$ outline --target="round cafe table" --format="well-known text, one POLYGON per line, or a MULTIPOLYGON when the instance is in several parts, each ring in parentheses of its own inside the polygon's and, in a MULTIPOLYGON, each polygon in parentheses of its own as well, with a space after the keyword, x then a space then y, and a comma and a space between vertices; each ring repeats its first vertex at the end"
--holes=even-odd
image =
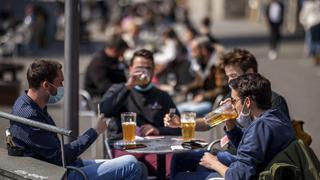
MULTIPOLYGON (((165 179, 166 169, 165 164, 166 166, 166 154, 171 153, 177 153, 182 152, 189 151, 189 149, 173 149, 172 146, 179 146, 182 144, 183 140, 178 136, 150 136, 139 139, 141 138, 136 138, 136 143, 139 144, 143 144, 147 146, 143 148, 131 149, 127 149, 124 151, 131 153, 152 154, 156 154, 157 156, 157 168, 158 172, 157 179, 161 180, 165 179)), ((123 140, 119 140, 114 143, 114 148, 118 149, 122 149, 123 145, 123 140)))

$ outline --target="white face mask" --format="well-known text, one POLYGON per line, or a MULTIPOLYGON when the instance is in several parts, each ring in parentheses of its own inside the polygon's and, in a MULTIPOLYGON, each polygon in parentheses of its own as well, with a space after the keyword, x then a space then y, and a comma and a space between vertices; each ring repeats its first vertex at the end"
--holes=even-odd
POLYGON ((249 109, 245 110, 246 107, 245 106, 247 100, 249 100, 248 97, 245 101, 241 111, 237 119, 236 120, 239 125, 243 128, 247 128, 251 123, 252 121, 252 117, 250 116, 251 110, 252 109, 249 109))
POLYGON ((56 88, 57 88, 57 94, 55 95, 51 95, 49 92, 49 97, 48 104, 55 104, 57 103, 63 98, 64 94, 64 90, 63 86, 56 87, 56 86, 50 83, 50 84, 56 88))

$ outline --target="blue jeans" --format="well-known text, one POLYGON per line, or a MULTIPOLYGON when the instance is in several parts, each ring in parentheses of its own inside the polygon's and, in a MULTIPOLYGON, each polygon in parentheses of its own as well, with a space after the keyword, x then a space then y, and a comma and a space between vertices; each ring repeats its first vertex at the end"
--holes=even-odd
POLYGON ((209 179, 215 177, 221 177, 218 173, 212 170, 206 168, 200 165, 199 164, 200 160, 206 151, 204 150, 197 150, 193 151, 174 154, 171 163, 171 180, 184 180, 205 179, 209 179))
MULTIPOLYGON (((83 167, 79 167, 87 176, 89 180, 103 180, 107 179, 122 180, 143 180, 147 179, 147 172, 146 168, 143 164, 136 160, 135 156, 130 155, 126 155, 113 159, 89 160, 83 160, 83 167)), ((73 170, 68 173, 68 179, 74 180, 83 179, 81 175, 73 170)))
POLYGON ((201 117, 205 115, 211 111, 212 111, 212 103, 207 101, 204 101, 199 103, 195 103, 191 101, 187 101, 189 102, 184 102, 180 104, 177 105, 177 109, 178 109, 180 113, 183 112, 196 112, 197 117, 201 117))

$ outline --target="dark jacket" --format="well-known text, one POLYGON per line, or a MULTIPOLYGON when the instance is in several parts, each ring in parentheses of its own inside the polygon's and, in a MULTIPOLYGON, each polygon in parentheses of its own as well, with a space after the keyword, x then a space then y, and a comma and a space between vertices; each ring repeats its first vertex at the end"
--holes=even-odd
POLYGON ((295 138, 294 131, 290 119, 279 110, 267 110, 251 123, 246 129, 242 130, 237 127, 232 130, 227 132, 228 137, 230 141, 237 149, 237 160, 231 164, 226 172, 225 177, 226 180, 237 179, 251 179, 264 169, 274 156, 287 147, 295 138))
MULTIPOLYGON (((56 133, 49 132, 45 130, 40 129, 14 122, 10 122, 10 131, 12 135, 15 145, 23 149, 24 149, 24 156, 32 157, 38 159, 54 164, 62 166, 60 145, 60 141, 56 133)), ((53 120, 48 113, 46 107, 42 110, 26 93, 17 99, 13 107, 12 114, 18 116, 33 120, 39 122, 51 125, 56 126, 53 120)), ((92 128, 89 128, 83 135, 79 136, 76 140, 64 145, 64 149, 66 165, 82 166, 82 161, 78 157, 81 153, 85 151, 96 139, 98 135, 96 131, 92 128)))
POLYGON ((91 96, 100 97, 104 96, 103 95, 113 84, 126 82, 125 71, 126 67, 125 64, 121 63, 118 59, 107 56, 104 51, 102 51, 95 55, 95 56, 90 63, 87 68, 85 76, 85 82, 84 86, 85 90, 87 90, 91 96))
POLYGON ((110 141, 122 138, 122 131, 120 115, 123 112, 137 112, 137 125, 138 127, 145 124, 150 124, 157 128, 161 135, 180 135, 180 128, 172 128, 164 127, 163 119, 166 113, 168 113, 170 108, 176 108, 176 107, 170 96, 165 92, 158 89, 159 88, 153 87, 149 91, 141 92, 134 89, 130 90, 123 84, 114 84, 108 91, 104 96, 101 105, 101 112, 105 114, 106 117, 113 117, 112 121, 109 123, 108 130, 108 137, 110 141))
POLYGON ((265 169, 265 171, 261 172, 259 176, 259 180, 279 179, 306 180, 320 180, 320 163, 318 159, 312 150, 312 149, 305 145, 303 141, 299 140, 295 140, 297 141, 292 142, 289 146, 275 156, 269 164, 265 169))
POLYGON ((272 105, 271 109, 280 109, 283 113, 289 117, 289 119, 291 119, 290 116, 288 106, 286 101, 284 97, 280 95, 273 91, 272 92, 272 105))

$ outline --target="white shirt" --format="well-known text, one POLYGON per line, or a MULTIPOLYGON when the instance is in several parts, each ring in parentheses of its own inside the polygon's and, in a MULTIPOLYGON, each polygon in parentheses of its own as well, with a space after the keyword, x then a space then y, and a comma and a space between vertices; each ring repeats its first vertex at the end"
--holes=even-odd
POLYGON ((281 7, 279 3, 277 2, 271 2, 269 9, 269 18, 272 23, 279 23, 281 19, 281 7))

